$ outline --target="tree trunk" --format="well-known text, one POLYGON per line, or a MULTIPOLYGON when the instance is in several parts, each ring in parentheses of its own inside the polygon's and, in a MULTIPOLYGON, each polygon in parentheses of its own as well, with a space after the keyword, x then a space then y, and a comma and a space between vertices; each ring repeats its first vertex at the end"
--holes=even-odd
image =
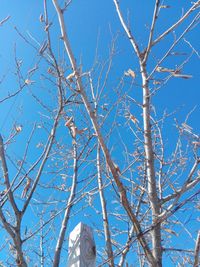
MULTIPOLYGON (((156 181, 154 165, 154 154, 153 149, 151 132, 150 115, 150 94, 148 86, 147 74, 145 67, 141 62, 141 70, 143 86, 143 116, 144 138, 144 143, 146 162, 147 173, 148 187, 148 195, 151 206, 152 212, 152 219, 153 223, 155 223, 160 212, 160 205, 157 193, 156 181)), ((162 255, 161 232, 161 225, 159 222, 153 229, 151 233, 152 237, 152 251, 158 267, 162 267, 162 255)))

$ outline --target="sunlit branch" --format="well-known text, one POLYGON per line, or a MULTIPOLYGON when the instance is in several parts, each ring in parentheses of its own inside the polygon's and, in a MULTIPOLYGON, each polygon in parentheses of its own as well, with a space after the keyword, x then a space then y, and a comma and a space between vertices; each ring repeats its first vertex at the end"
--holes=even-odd
POLYGON ((199 266, 199 262, 200 248, 200 232, 199 230, 196 240, 196 242, 194 254, 194 263, 193 267, 197 267, 199 266))
POLYGON ((120 9, 119 5, 119 1, 115 0, 113 0, 113 1, 115 5, 118 16, 123 27, 126 33, 128 38, 129 38, 131 45, 132 45, 135 52, 139 59, 140 55, 141 57, 139 47, 133 35, 132 34, 130 29, 128 28, 126 23, 125 22, 120 9))
POLYGON ((110 155, 109 151, 104 142, 104 140, 99 128, 95 115, 88 100, 87 96, 82 85, 81 76, 77 67, 75 59, 67 36, 65 22, 64 24, 64 19, 62 11, 59 6, 57 0, 52 0, 58 15, 62 37, 72 68, 76 78, 77 90, 81 96, 87 111, 92 123, 100 144, 106 160, 107 165, 108 165, 119 191, 121 202, 128 215, 134 226, 135 231, 147 257, 149 261, 153 264, 155 264, 155 260, 144 237, 141 238, 140 235, 142 231, 139 223, 134 213, 133 212, 126 195, 126 191, 120 179, 118 171, 115 167, 110 155))
POLYGON ((192 182, 192 178, 200 162, 198 161, 200 160, 196 160, 194 164, 191 169, 189 174, 181 189, 177 192, 176 191, 174 195, 173 193, 173 198, 171 195, 171 198, 169 197, 166 198, 167 200, 168 201, 172 199, 174 199, 172 204, 162 213, 159 216, 160 220, 161 219, 167 216, 167 215, 175 206, 179 200, 180 198, 183 194, 185 192, 195 185, 199 182, 199 177, 193 181, 192 182))
POLYGON ((77 148, 77 146, 76 141, 74 138, 73 147, 73 162, 74 160, 73 167, 73 175, 71 189, 69 197, 67 201, 66 209, 64 215, 62 222, 62 224, 57 241, 54 257, 53 263, 53 267, 58 267, 59 265, 61 252, 67 228, 68 222, 70 217, 70 213, 73 206, 73 203, 75 196, 77 184, 78 170, 77 148))
POLYGON ((200 1, 198 0, 199 1, 195 2, 189 10, 175 23, 163 33, 155 40, 153 41, 152 46, 153 46, 159 42, 167 35, 180 25, 183 21, 185 21, 186 18, 200 6, 200 1))
POLYGON ((110 267, 114 267, 114 260, 112 247, 110 230, 108 218, 108 214, 107 210, 105 197, 104 192, 101 172, 100 155, 100 146, 98 143, 97 152, 97 170, 98 180, 99 194, 101 203, 102 211, 103 222, 105 238, 106 251, 108 258, 108 264, 110 267))
POLYGON ((3 139, 1 135, 0 136, 0 161, 1 159, 2 168, 4 176, 5 183, 7 190, 8 197, 11 204, 16 215, 19 216, 19 210, 17 206, 14 198, 13 193, 11 189, 9 177, 7 165, 5 155, 4 147, 3 143, 3 139))
MULTIPOLYGON (((171 46, 167 51, 164 56, 160 59, 152 71, 148 76, 148 81, 152 76, 153 74, 156 70, 170 54, 174 48, 183 38, 190 30, 199 19, 200 17, 200 13, 198 13, 192 21, 186 28, 179 37, 175 40, 171 46)), ((174 76, 172 75, 171 75, 172 77, 174 76)), ((179 70, 178 68, 177 70, 179 70)))
POLYGON ((158 15, 160 0, 156 0, 155 2, 154 11, 151 27, 149 37, 148 44, 144 57, 143 62, 146 62, 147 59, 151 49, 152 45, 153 36, 155 28, 157 17, 158 19, 158 15))

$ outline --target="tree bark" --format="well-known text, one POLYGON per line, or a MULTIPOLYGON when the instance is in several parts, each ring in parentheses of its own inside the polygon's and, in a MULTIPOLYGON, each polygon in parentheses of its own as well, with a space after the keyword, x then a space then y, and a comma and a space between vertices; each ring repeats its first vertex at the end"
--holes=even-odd
POLYGON ((77 91, 80 95, 82 99, 91 121, 97 137, 100 144, 106 160, 106 162, 111 172, 119 192, 120 198, 122 205, 126 211, 132 223, 137 237, 141 245, 148 260, 152 265, 152 266, 156 267, 156 262, 154 257, 143 234, 140 224, 132 210, 132 208, 128 200, 124 186, 120 179, 119 174, 111 158, 111 156, 102 136, 95 114, 89 102, 82 83, 81 76, 77 67, 75 58, 72 51, 68 38, 64 21, 63 13, 58 4, 57 0, 52 0, 58 15, 62 37, 73 71, 75 75, 77 87, 77 91))
POLYGON ((106 206, 106 202, 103 189, 103 185, 102 180, 100 162, 100 146, 98 142, 97 153, 97 167, 98 183, 100 199, 101 203, 102 211, 103 222, 105 237, 106 246, 106 250, 108 258, 108 266, 113 267, 114 267, 114 260, 112 247, 109 223, 108 218, 107 210, 106 206))
POLYGON ((67 202, 66 209, 62 223, 62 224, 57 242, 55 252, 53 264, 53 267, 58 267, 60 262, 60 257, 63 244, 67 227, 68 222, 70 215, 71 209, 73 205, 73 202, 75 195, 77 183, 78 169, 77 162, 78 164, 77 153, 77 145, 75 140, 74 139, 73 150, 73 161, 74 159, 73 168, 73 175, 71 192, 69 198, 67 202))
POLYGON ((153 255, 156 261, 158 267, 162 267, 162 254, 161 231, 161 224, 156 222, 158 217, 160 213, 160 203, 158 198, 156 182, 154 163, 154 154, 153 149, 151 132, 150 113, 150 94, 148 86, 147 73, 144 65, 140 62, 142 79, 143 91, 143 116, 144 138, 144 145, 146 162, 147 170, 148 190, 148 194, 151 207, 152 211, 152 222, 156 224, 151 233, 152 237, 152 247, 153 255))

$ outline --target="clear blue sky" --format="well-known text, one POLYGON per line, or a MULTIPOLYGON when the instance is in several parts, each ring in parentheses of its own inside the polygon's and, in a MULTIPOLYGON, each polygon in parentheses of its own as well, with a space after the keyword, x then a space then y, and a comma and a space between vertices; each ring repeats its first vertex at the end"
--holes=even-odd
MULTIPOLYGON (((74 1, 66 15, 66 21, 68 26, 69 36, 78 61, 81 57, 86 70, 93 65, 97 40, 99 37, 99 54, 102 59, 107 56, 111 38, 111 30, 113 35, 119 33, 117 47, 120 53, 115 60, 117 67, 115 70, 116 77, 129 67, 133 67, 135 63, 132 58, 127 54, 131 53, 131 46, 126 39, 117 18, 112 1, 93 1, 74 1)), ((0 46, 1 74, 9 74, 14 72, 14 44, 16 44, 18 57, 22 57, 25 68, 30 68, 34 63, 36 57, 36 53, 28 47, 18 35, 14 29, 15 25, 25 36, 29 33, 40 43, 45 39, 45 35, 41 28, 39 20, 39 16, 42 12, 43 8, 42 2, 30 1, 11 1, 2 1, 0 14, 2 19, 10 14, 11 18, 1 29, 0 27, 2 39, 0 46)), ((198 65, 198 58, 195 54, 191 61, 184 69, 184 73, 192 73, 194 77, 189 81, 178 79, 169 82, 165 88, 160 92, 155 100, 159 102, 159 108, 164 109, 166 106, 170 111, 185 104, 185 110, 181 113, 186 113, 195 106, 199 104, 199 91, 198 87, 200 76, 198 65)), ((140 1, 140 3, 132 4, 132 9, 129 4, 130 19, 131 25, 139 44, 142 46, 146 43, 146 36, 147 30, 140 24, 143 22, 149 23, 151 7, 153 1, 140 1)), ((162 32, 168 26, 176 19, 176 15, 180 17, 182 10, 180 6, 190 6, 183 1, 179 1, 177 5, 173 2, 170 9, 166 9, 161 10, 162 14, 156 33, 162 32)), ((190 40, 193 46, 198 52, 199 46, 198 40, 200 35, 197 28, 185 38, 190 40)), ((153 52, 154 56, 158 58, 163 54, 163 46, 167 48, 171 39, 169 38, 161 43, 162 49, 155 48, 153 52)), ((56 37, 56 33, 57 19, 51 3, 49 1, 49 16, 56 25, 53 29, 56 37)), ((10 91, 14 90, 14 81, 7 78, 2 86, 10 91)), ((198 127, 194 120, 198 118, 199 110, 197 106, 197 110, 191 118, 191 122, 198 127)), ((56 51, 58 45, 58 40, 55 38, 54 46, 56 51)), ((123 1, 124 9, 126 16, 126 4, 130 1, 123 1)), ((183 52, 190 52, 189 47, 184 46, 183 52)), ((4 108, 4 112, 1 122, 6 115, 6 109, 4 108)), ((167 60, 167 66, 171 66, 170 60, 167 60)), ((5 89, 0 91, 4 95, 5 89)), ((15 105, 19 104, 21 97, 15 105)), ((181 50, 181 44, 178 48, 181 50)))

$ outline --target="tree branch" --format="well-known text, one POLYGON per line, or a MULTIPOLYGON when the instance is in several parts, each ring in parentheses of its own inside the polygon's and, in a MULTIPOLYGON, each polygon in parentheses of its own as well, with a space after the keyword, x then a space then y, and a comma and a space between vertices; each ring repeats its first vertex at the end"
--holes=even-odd
POLYGON ((104 142, 103 136, 101 134, 100 130, 95 114, 92 109, 82 84, 81 76, 76 65, 76 62, 69 43, 66 31, 63 14, 58 4, 57 0, 52 0, 56 10, 58 17, 63 41, 74 73, 76 79, 77 89, 82 99, 84 104, 92 123, 100 144, 106 160, 115 182, 118 188, 122 204, 128 215, 133 224, 136 234, 141 245, 142 246, 147 257, 152 266, 156 266, 155 260, 147 243, 143 235, 141 238, 142 231, 139 223, 136 217, 132 211, 132 209, 129 203, 126 195, 126 191, 120 179, 119 174, 113 163, 108 149, 104 142))
POLYGON ((153 33, 154 33, 156 21, 157 20, 158 12, 159 8, 160 0, 156 0, 155 3, 154 11, 151 27, 150 31, 148 44, 145 55, 144 56, 143 63, 146 62, 152 46, 153 33))
POLYGON ((58 267, 60 262, 60 257, 61 251, 63 244, 67 227, 68 222, 70 217, 70 213, 73 206, 73 201, 75 197, 75 195, 77 184, 78 170, 78 166, 77 147, 76 140, 74 140, 73 145, 73 159, 74 163, 73 164, 73 173, 72 184, 69 198, 68 199, 64 216, 62 222, 62 224, 58 238, 55 251, 53 263, 53 267, 58 267))
POLYGON ((199 261, 200 247, 200 231, 199 231, 197 236, 195 248, 194 253, 194 262, 193 267, 198 267, 199 265, 199 261))
POLYGON ((154 41, 153 40, 152 46, 154 46, 156 44, 162 39, 176 28, 196 9, 200 6, 200 0, 198 0, 198 1, 194 3, 192 7, 175 23, 168 29, 163 33, 154 41))
POLYGON ((10 202, 17 217, 18 215, 19 217, 19 210, 14 199, 13 193, 11 189, 9 177, 7 165, 5 157, 4 145, 3 144, 3 139, 0 133, 0 159, 2 164, 2 168, 4 177, 5 184, 6 186, 7 192, 6 192, 8 196, 10 202))
POLYGON ((108 258, 108 264, 110 267, 114 267, 114 260, 112 246, 111 237, 109 227, 108 215, 107 213, 106 202, 103 190, 103 186, 101 173, 100 158, 100 146, 98 142, 97 151, 97 169, 98 183, 100 199, 101 203, 102 211, 103 222, 105 239, 106 245, 106 251, 108 258))
POLYGON ((127 26, 124 20, 121 12, 119 6, 119 1, 117 0, 113 0, 113 1, 115 5, 118 16, 123 28, 124 28, 125 31, 129 40, 130 40, 130 42, 135 52, 139 59, 140 56, 141 58, 139 47, 134 37, 131 32, 131 31, 127 26))

